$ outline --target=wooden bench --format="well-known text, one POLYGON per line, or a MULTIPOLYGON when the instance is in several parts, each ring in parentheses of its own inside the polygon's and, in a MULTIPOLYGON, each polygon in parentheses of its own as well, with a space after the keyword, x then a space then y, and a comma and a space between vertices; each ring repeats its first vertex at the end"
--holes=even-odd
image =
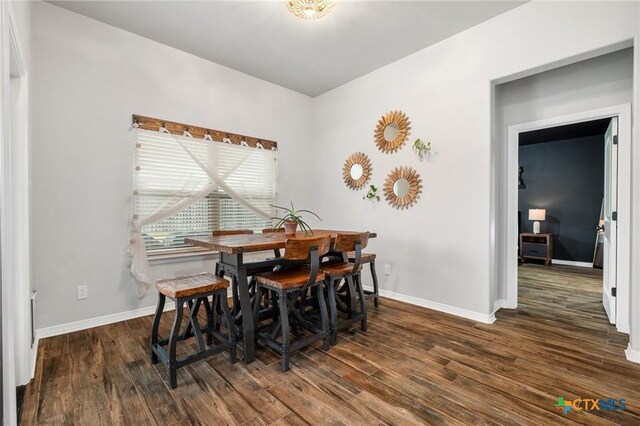
POLYGON ((151 362, 155 364, 160 360, 167 366, 170 386, 174 389, 177 385, 177 369, 181 367, 225 350, 229 350, 229 361, 233 364, 236 360, 236 334, 234 325, 227 302, 228 281, 216 275, 209 273, 195 274, 159 280, 155 283, 159 293, 158 302, 151 333, 151 362), (160 339, 158 332, 159 326, 165 303, 167 297, 174 301, 176 306, 175 315, 170 337, 166 339, 160 339), (180 359, 176 359, 176 350, 177 342, 195 337, 197 352, 193 354, 180 359), (201 304, 205 306, 207 321, 205 327, 201 327, 197 317, 201 304), (188 322, 184 331, 180 334, 183 317, 183 309, 186 302, 189 309, 188 322), (223 314, 227 325, 227 335, 222 334, 220 330, 221 318, 223 314), (206 333, 206 345, 202 333, 206 333), (208 296, 212 297, 211 303, 208 296), (168 346, 168 351, 163 346, 168 346))

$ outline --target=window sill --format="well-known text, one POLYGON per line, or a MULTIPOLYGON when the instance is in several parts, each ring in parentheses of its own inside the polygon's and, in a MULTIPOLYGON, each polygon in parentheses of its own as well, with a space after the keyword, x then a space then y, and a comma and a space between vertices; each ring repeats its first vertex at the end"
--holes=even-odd
POLYGON ((149 265, 184 262, 203 260, 209 260, 217 256, 219 252, 217 251, 201 249, 191 249, 187 250, 176 250, 150 254, 148 256, 149 265))

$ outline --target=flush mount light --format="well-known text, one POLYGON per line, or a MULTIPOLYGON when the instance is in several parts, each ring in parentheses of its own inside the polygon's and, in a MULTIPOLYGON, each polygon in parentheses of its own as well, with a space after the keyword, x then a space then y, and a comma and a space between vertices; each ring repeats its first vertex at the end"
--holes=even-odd
POLYGON ((285 2, 290 12, 299 17, 306 20, 314 20, 322 17, 332 10, 335 4, 335 0, 287 0, 285 2))

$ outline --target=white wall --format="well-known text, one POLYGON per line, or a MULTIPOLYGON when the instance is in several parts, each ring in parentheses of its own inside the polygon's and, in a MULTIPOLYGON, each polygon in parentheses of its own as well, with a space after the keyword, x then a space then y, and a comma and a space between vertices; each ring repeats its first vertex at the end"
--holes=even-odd
MULTIPOLYGON (((34 96, 32 108, 33 190, 33 277, 39 300, 37 326, 43 328, 154 305, 156 299, 153 291, 140 301, 136 286, 129 272, 127 252, 130 236, 130 194, 132 186, 133 138, 130 130, 132 114, 140 114, 274 140, 279 142, 279 196, 282 201, 294 200, 301 206, 310 204, 308 169, 312 159, 306 153, 310 135, 311 99, 305 96, 43 2, 33 4, 31 86, 34 96), (76 301, 76 287, 88 283, 89 299, 76 301)), ((212 261, 205 265, 202 260, 151 266, 157 276, 211 269, 212 261)))
MULTIPOLYGON (((496 86, 496 125, 500 146, 506 146, 508 137, 508 126, 524 123, 617 105, 631 103, 633 99, 633 47, 617 51, 575 63, 496 86)), ((507 288, 498 284, 506 284, 503 277, 498 276, 492 283, 494 300, 507 300, 507 288)), ((513 247, 513 244, 508 245, 504 235, 499 237, 504 247, 513 247)), ((506 210, 501 210, 499 220, 503 220, 506 210)), ((500 161, 506 161, 505 157, 500 157, 500 161)), ((501 182, 505 189, 507 182, 501 182)))
POLYGON ((316 170, 325 174, 325 182, 318 190, 316 207, 326 218, 327 225, 376 230, 380 237, 371 243, 378 255, 380 274, 385 263, 392 264, 392 275, 381 279, 381 289, 414 297, 414 301, 478 319, 490 321, 496 296, 493 292, 495 279, 491 264, 494 244, 491 217, 494 201, 492 173, 492 82, 530 70, 543 68, 638 36, 640 23, 637 3, 603 3, 531 2, 318 97, 315 102, 314 122, 316 170), (361 150, 373 158, 373 183, 381 186, 387 173, 396 166, 409 165, 421 172, 424 187, 422 197, 416 206, 406 211, 394 210, 384 202, 376 205, 361 200, 362 193, 349 190, 341 181, 341 167, 348 154, 361 150), (385 112, 399 108, 410 117, 413 129, 408 145, 418 138, 432 142, 434 154, 430 160, 420 162, 408 146, 395 155, 383 154, 375 148, 372 135, 378 118, 385 112))
MULTIPOLYGON (((534 69, 545 68, 639 36, 638 3, 531 2, 358 79, 317 98, 311 99, 45 3, 34 4, 32 93, 38 93, 33 103, 33 222, 34 280, 39 292, 39 328, 125 311, 154 304, 153 295, 139 301, 127 267, 132 149, 129 127, 132 112, 278 140, 280 144, 280 199, 316 210, 325 220, 321 226, 378 231, 379 238, 369 243, 378 254, 381 288, 433 307, 490 322, 497 294, 491 262, 494 236, 490 218, 494 207, 492 171, 492 82, 534 69), (422 174, 424 189, 416 207, 398 212, 383 202, 376 205, 361 199, 364 192, 349 191, 340 179, 343 161, 354 151, 365 151, 373 159, 373 183, 381 187, 387 172, 399 165, 412 165, 422 174), (409 144, 418 137, 433 142, 432 158, 421 163, 408 146, 393 156, 378 152, 373 142, 373 131, 379 116, 395 108, 408 113, 413 127, 409 144), (76 285, 89 284, 89 300, 76 302, 76 285), (384 263, 392 265, 391 277, 382 275, 384 263)), ((199 261, 153 265, 157 276, 210 268, 211 262, 199 261)))

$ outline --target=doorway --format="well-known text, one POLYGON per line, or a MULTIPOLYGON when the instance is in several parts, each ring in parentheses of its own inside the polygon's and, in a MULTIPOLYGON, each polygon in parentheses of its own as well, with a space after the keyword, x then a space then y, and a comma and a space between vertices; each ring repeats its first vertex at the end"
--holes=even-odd
MULTIPOLYGON (((561 126, 574 125, 581 122, 607 119, 612 125, 608 130, 609 139, 609 157, 604 159, 611 164, 614 155, 617 160, 617 172, 612 168, 608 168, 609 180, 604 183, 610 186, 606 192, 611 195, 614 190, 618 199, 609 198, 609 215, 608 254, 604 271, 603 302, 612 322, 620 332, 629 333, 629 269, 630 219, 629 221, 631 176, 630 170, 631 108, 629 104, 623 105, 527 123, 509 126, 508 131, 508 176, 514 176, 507 183, 507 217, 514 219, 507 222, 507 231, 508 241, 519 242, 518 218, 518 186, 519 152, 519 142, 521 135, 529 132, 561 126), (614 126, 618 133, 614 143, 614 126), (615 183, 615 188, 610 187, 615 183)), ((512 246, 514 250, 508 252, 505 259, 507 283, 507 304, 511 309, 518 306, 518 268, 519 248, 517 243, 512 246)), ((526 185, 526 170, 521 177, 526 185)))
POLYGON ((612 324, 616 322, 616 281, 616 250, 617 225, 615 220, 617 171, 617 116, 519 133, 518 220, 519 244, 519 286, 525 284, 528 292, 540 292, 540 287, 544 288, 542 300, 575 300, 570 306, 583 305, 577 314, 606 315, 612 324))

